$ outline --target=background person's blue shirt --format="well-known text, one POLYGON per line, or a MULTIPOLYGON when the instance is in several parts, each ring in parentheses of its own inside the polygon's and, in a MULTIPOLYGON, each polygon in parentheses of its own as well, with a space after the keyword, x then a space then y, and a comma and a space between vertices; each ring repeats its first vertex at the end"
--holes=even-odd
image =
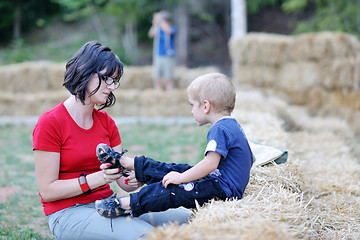
POLYGON ((175 56, 175 37, 177 32, 177 28, 175 26, 171 26, 172 34, 166 34, 160 27, 159 31, 158 46, 157 45, 158 52, 158 56, 175 56))
POLYGON ((228 198, 241 198, 249 181, 251 168, 253 163, 253 156, 246 136, 243 130, 239 124, 234 118, 229 116, 230 117, 223 117, 212 126, 209 131, 207 137, 207 146, 205 152, 213 151, 218 153, 222 156, 218 167, 211 176, 219 179, 220 184, 228 198))

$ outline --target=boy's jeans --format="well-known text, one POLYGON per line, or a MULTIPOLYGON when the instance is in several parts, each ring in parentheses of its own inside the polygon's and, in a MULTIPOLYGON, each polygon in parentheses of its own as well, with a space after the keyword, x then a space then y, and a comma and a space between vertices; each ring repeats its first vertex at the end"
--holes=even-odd
POLYGON ((148 184, 138 192, 130 195, 130 204, 132 211, 132 215, 136 217, 148 212, 154 212, 163 211, 172 208, 176 208, 182 206, 188 208, 192 208, 196 207, 195 200, 201 205, 207 202, 211 199, 217 199, 226 200, 226 195, 220 185, 218 180, 208 175, 205 177, 190 183, 178 185, 170 184, 166 189, 162 184, 162 180, 165 175, 171 171, 183 172, 192 167, 187 164, 179 164, 158 162, 152 159, 141 156, 134 159, 135 175, 137 180, 146 184, 148 184))

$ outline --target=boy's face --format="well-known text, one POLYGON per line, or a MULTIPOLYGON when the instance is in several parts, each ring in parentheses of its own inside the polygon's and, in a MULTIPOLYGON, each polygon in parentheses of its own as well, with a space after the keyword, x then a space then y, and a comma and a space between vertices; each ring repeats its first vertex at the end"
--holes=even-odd
POLYGON ((198 101, 193 99, 189 94, 188 96, 190 105, 192 106, 192 114, 195 120, 198 124, 200 126, 204 125, 208 123, 205 112, 204 113, 203 105, 198 102, 198 101))

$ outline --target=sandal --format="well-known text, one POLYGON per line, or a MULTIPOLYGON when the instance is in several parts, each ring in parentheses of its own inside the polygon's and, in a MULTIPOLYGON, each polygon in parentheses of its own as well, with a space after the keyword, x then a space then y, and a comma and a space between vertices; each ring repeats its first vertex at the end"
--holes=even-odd
POLYGON ((114 194, 114 197, 109 198, 95 201, 95 207, 100 215, 106 218, 115 218, 121 216, 127 216, 131 214, 131 210, 126 210, 121 207, 121 202, 120 197, 116 197, 114 194))
POLYGON ((118 168, 121 170, 121 174, 126 177, 128 177, 130 171, 126 170, 120 163, 120 158, 129 150, 125 149, 120 153, 119 153, 115 151, 110 147, 107 144, 101 143, 97 145, 96 152, 98 158, 101 163, 109 163, 112 165, 108 168, 112 169, 114 168, 118 168))

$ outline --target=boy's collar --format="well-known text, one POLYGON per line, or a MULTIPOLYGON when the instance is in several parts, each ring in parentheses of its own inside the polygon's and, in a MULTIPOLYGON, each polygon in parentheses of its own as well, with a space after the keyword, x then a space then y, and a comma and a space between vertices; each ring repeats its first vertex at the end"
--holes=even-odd
POLYGON ((218 120, 216 121, 214 125, 218 122, 222 120, 223 119, 236 119, 234 117, 230 116, 224 116, 222 117, 218 120))

